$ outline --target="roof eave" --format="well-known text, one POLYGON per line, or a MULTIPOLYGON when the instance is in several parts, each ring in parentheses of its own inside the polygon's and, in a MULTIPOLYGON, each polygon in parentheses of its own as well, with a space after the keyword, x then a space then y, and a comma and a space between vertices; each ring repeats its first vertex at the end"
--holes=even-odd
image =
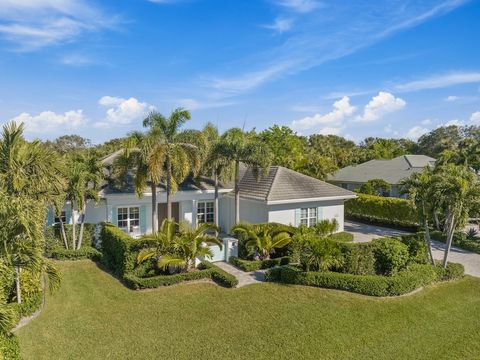
POLYGON ((267 205, 288 204, 292 203, 305 202, 323 201, 336 200, 341 200, 352 199, 357 197, 357 195, 353 194, 349 195, 333 196, 326 197, 306 198, 293 199, 283 200, 271 200, 267 201, 267 205))

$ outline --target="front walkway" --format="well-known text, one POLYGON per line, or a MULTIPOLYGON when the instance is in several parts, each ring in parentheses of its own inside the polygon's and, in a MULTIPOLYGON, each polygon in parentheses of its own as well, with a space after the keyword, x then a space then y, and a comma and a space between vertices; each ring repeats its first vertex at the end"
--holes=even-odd
MULTIPOLYGON (((347 221, 345 223, 345 231, 352 233, 354 236, 354 242, 368 242, 376 238, 387 236, 396 236, 404 234, 408 234, 408 232, 404 231, 355 222, 347 221)), ((480 254, 473 253, 465 250, 454 247, 452 247, 449 256, 449 261, 463 264, 465 268, 465 273, 473 276, 480 277, 480 254)), ((432 241, 433 255, 436 260, 443 260, 445 244, 437 241, 432 241)))
POLYGON ((261 270, 250 272, 245 272, 237 268, 226 262, 215 262, 215 265, 219 267, 228 273, 234 276, 238 279, 238 283, 237 287, 240 287, 251 284, 263 282, 265 278, 265 271, 261 270))

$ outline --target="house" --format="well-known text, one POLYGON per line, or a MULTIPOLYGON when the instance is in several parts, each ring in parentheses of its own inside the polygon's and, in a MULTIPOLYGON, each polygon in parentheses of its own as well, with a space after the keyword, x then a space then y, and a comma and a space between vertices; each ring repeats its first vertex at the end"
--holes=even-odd
MULTIPOLYGON (((344 200, 355 197, 355 193, 279 166, 271 166, 266 176, 256 177, 251 169, 242 168, 240 186, 240 220, 252 223, 275 222, 297 226, 303 224, 310 226, 322 219, 336 219, 339 224, 339 231, 343 231, 344 210, 344 200)), ((152 196, 150 188, 146 188, 142 197, 138 198, 132 185, 119 189, 111 184, 106 184, 100 192, 100 203, 88 202, 85 222, 94 224, 106 221, 113 223, 126 232, 135 237, 152 232, 152 196)), ((180 186, 172 198, 172 212, 176 221, 187 221, 193 228, 202 222, 214 222, 214 181, 203 176, 198 179, 189 176, 180 186)), ((235 201, 233 191, 233 184, 221 184, 219 190, 219 224, 223 232, 228 233, 234 224, 235 216, 235 201)), ((159 224, 166 218, 166 193, 164 184, 160 184, 157 193, 157 200, 159 224)), ((65 223, 70 223, 73 215, 68 203, 62 215, 65 223)), ((50 212, 48 221, 51 225, 57 221, 50 212)), ((103 162, 108 167, 108 161, 103 162)))
POLYGON ((436 159, 423 155, 403 155, 389 160, 373 160, 357 165, 352 165, 341 169, 328 178, 328 182, 336 185, 348 190, 353 190, 358 189, 369 180, 376 179, 382 179, 391 185, 391 189, 387 196, 396 197, 403 197, 399 185, 403 179, 408 178, 412 173, 420 172, 427 166, 434 166, 436 159))

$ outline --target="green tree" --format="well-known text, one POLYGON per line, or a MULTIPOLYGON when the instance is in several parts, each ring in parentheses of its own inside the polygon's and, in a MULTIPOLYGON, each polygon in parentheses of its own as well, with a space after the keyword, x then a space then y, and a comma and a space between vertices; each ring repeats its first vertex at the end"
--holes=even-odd
POLYGON ((381 179, 370 179, 365 183, 361 186, 360 191, 362 193, 370 195, 382 196, 391 190, 391 185, 386 182, 385 180, 381 179))
POLYGON ((457 126, 453 125, 452 126, 442 127, 435 129, 428 133, 421 136, 418 140, 418 153, 430 156, 436 158, 445 150, 454 150, 462 139, 461 129, 457 126))
POLYGON ((305 138, 297 135, 293 130, 286 126, 282 126, 274 125, 274 126, 262 131, 259 135, 260 139, 269 147, 272 155, 272 164, 274 165, 283 166, 295 170, 302 164, 306 151, 307 143, 305 138))

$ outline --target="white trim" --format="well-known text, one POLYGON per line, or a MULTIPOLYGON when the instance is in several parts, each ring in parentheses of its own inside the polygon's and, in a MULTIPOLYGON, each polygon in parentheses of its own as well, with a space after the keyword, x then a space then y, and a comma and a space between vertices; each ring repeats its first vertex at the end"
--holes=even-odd
POLYGON ((352 199, 357 197, 357 195, 353 194, 354 195, 333 196, 328 197, 306 198, 283 200, 267 201, 267 205, 286 204, 292 203, 307 202, 329 201, 330 200, 352 199))
MULTIPOLYGON (((173 196, 177 195, 190 195, 209 194, 213 194, 215 193, 214 189, 210 190, 198 190, 182 191, 178 191, 173 194, 173 196)), ((103 193, 103 195, 101 190, 99 193, 102 197, 106 198, 107 197, 127 196, 131 195, 136 196, 136 193, 132 192, 107 193, 107 194, 103 193)), ((232 189, 219 189, 219 193, 228 193, 234 190, 232 189)), ((152 196, 152 192, 144 192, 141 197, 150 197, 152 196)), ((166 193, 165 191, 158 191, 157 195, 167 194, 166 193)))

